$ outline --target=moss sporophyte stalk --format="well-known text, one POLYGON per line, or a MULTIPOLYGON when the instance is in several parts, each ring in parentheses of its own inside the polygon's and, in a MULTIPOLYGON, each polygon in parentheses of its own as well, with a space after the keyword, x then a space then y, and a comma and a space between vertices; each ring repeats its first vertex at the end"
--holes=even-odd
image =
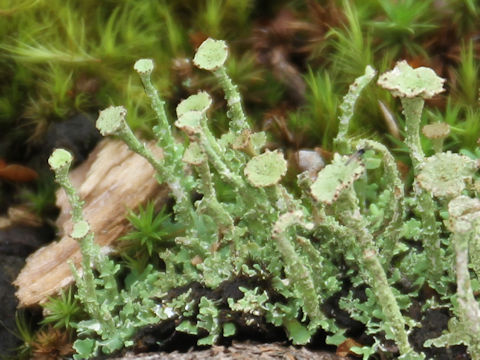
POLYGON ((121 106, 112 106, 100 112, 96 126, 104 136, 115 135, 151 163, 159 181, 169 187, 174 201, 173 216, 181 231, 173 239, 148 248, 148 253, 162 260, 162 267, 155 261, 129 273, 125 282, 116 275, 129 271, 102 253, 82 215, 82 203, 67 176, 72 157, 64 150, 55 150, 49 161, 59 183, 65 189, 72 204, 74 226, 72 237, 80 243, 83 259, 81 272, 74 268, 77 290, 76 297, 90 318, 76 323, 75 359, 82 359, 132 346, 135 332, 148 325, 174 321, 177 331, 198 335, 198 344, 208 345, 236 334, 238 326, 253 326, 258 320, 283 328, 293 344, 307 344, 318 331, 327 332, 327 343, 338 345, 347 339, 346 331, 333 313, 324 312, 330 298, 341 296, 338 305, 354 319, 362 322, 374 343, 350 350, 368 359, 387 340, 394 341, 400 359, 424 359, 426 355, 409 343, 409 335, 420 323, 408 316, 408 309, 426 284, 436 290, 442 305, 453 312, 448 332, 436 339, 429 339, 423 346, 466 345, 473 359, 480 359, 479 307, 475 297, 469 267, 479 276, 480 258, 468 252, 480 245, 478 186, 476 175, 478 162, 443 150, 439 142, 434 156, 426 157, 420 145, 420 120, 425 99, 443 91, 443 81, 432 70, 424 68, 413 69, 405 62, 399 62, 393 70, 380 76, 378 84, 400 97, 406 120, 406 144, 409 148, 415 179, 412 189, 406 188, 398 171, 395 159, 386 146, 369 139, 350 139, 348 133, 357 100, 377 74, 369 65, 350 88, 341 105, 338 136, 334 140, 335 153, 331 162, 313 176, 307 172, 298 175, 298 188, 295 192, 281 184, 288 167, 282 151, 265 149, 266 135, 252 129, 243 110, 240 94, 225 69, 229 48, 224 41, 208 39, 199 47, 194 59, 195 66, 214 73, 224 91, 231 128, 218 139, 209 128, 213 100, 206 91, 191 95, 176 107, 176 120, 169 119, 164 103, 151 80, 155 63, 148 59, 138 60, 135 65, 158 121, 154 133, 164 156, 158 159, 133 133, 127 123, 127 110, 121 106), (210 294, 242 278, 239 295, 223 299, 210 294), (190 284, 199 284, 205 290, 199 296, 190 284), (399 285, 402 280, 411 283, 407 291, 399 285), (412 242, 421 242, 421 246, 411 247, 412 242))

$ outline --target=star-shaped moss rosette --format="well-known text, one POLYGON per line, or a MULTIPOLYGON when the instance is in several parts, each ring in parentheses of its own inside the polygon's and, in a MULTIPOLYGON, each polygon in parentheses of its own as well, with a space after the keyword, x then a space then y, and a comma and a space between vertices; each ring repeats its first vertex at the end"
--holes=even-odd
POLYGON ((391 91, 393 96, 409 98, 418 97, 428 99, 444 91, 443 85, 445 80, 436 75, 436 74, 431 68, 421 67, 414 69, 404 60, 397 63, 394 69, 381 75, 378 80, 378 84, 384 88, 391 91))
POLYGON ((277 184, 286 173, 287 169, 287 164, 282 153, 278 151, 274 151, 272 152, 267 150, 266 152, 251 159, 245 166, 244 173, 250 184, 256 187, 268 187, 277 184))
POLYGON ((465 156, 454 154, 450 152, 436 154, 424 160, 426 161, 422 164, 420 172, 416 179, 421 188, 430 192, 436 197, 451 198, 459 196, 466 186, 466 181, 471 181, 474 174, 478 168, 477 162, 465 156))
POLYGON ((353 182, 359 178, 364 171, 365 167, 360 161, 335 154, 333 162, 325 167, 322 171, 319 172, 317 178, 310 188, 313 197, 318 201, 329 205, 335 202, 343 190, 349 187, 353 182))
POLYGON ((198 49, 194 58, 193 61, 196 66, 202 69, 210 71, 214 71, 219 68, 223 66, 228 56, 228 48, 224 40, 216 40, 209 38, 203 42, 198 49))

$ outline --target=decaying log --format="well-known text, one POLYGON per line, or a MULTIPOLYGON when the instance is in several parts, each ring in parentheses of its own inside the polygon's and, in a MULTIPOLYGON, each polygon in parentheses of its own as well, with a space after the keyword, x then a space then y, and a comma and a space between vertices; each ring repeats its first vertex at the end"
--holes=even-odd
MULTIPOLYGON (((133 209, 151 199, 161 202, 165 202, 168 196, 168 187, 159 185, 155 178, 153 169, 146 160, 131 151, 122 142, 107 139, 101 142, 84 163, 70 173, 72 182, 85 202, 84 209, 84 215, 95 235, 95 241, 107 251, 115 246, 115 241, 128 230, 128 222, 125 217, 128 210, 133 209)), ((62 189, 57 194, 57 206, 62 210, 56 224, 62 239, 40 249, 28 257, 25 265, 14 283, 18 288, 16 295, 19 300, 19 308, 44 302, 46 299, 74 281, 68 261, 72 261, 76 267, 80 269, 81 255, 77 242, 68 236, 72 228, 72 223, 70 217, 71 208, 62 189)), ((151 149, 160 157, 161 150, 152 144, 151 149)))

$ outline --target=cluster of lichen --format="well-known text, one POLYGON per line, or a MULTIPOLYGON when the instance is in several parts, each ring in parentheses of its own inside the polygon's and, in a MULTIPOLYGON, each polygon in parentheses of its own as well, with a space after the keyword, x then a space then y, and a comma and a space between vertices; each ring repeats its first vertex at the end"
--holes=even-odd
MULTIPOLYGON (((440 152, 426 159, 420 144, 420 119, 424 101, 443 90, 443 82, 432 70, 424 68, 413 69, 403 61, 380 77, 378 83, 401 99, 406 119, 406 138, 416 178, 411 193, 407 196, 394 158, 386 147, 372 140, 350 140, 348 130, 357 98, 377 74, 370 66, 352 85, 342 104, 338 135, 334 142, 337 150, 332 161, 312 178, 308 172, 298 175, 298 197, 280 183, 288 167, 282 152, 265 150, 266 134, 251 129, 242 108, 241 98, 223 66, 229 53, 224 42, 208 39, 199 47, 193 62, 197 67, 213 72, 225 93, 230 130, 217 139, 209 129, 208 118, 212 99, 205 91, 191 96, 177 106, 177 119, 173 124, 186 135, 184 144, 178 141, 160 98, 150 79, 154 61, 141 59, 135 65, 159 122, 153 131, 165 156, 158 160, 134 135, 126 123, 127 111, 122 107, 110 107, 100 113, 97 124, 102 135, 117 135, 134 151, 145 157, 156 170, 159 182, 167 184, 175 201, 174 216, 185 230, 173 243, 166 244, 158 254, 164 265, 163 270, 148 266, 141 272, 132 272, 122 283, 116 276, 121 267, 102 254, 81 214, 81 203, 67 178, 71 157, 65 150, 56 150, 49 160, 59 182, 66 189, 73 206, 74 229, 72 234, 81 244, 83 258, 81 274, 74 269, 78 298, 91 318, 77 323, 76 358, 89 358, 101 350, 107 354, 131 344, 134 333, 143 326, 175 319, 177 330, 199 336, 198 344, 213 344, 221 338, 236 335, 236 314, 242 314, 246 324, 253 324, 256 317, 283 328, 295 344, 306 344, 319 329, 329 333, 328 342, 338 344, 345 340, 345 331, 337 323, 334 315, 322 312, 322 306, 344 286, 343 279, 348 276, 353 287, 348 295, 341 297, 340 306, 363 324, 376 341, 373 345, 351 349, 368 358, 386 338, 395 341, 402 359, 423 359, 424 355, 410 346, 408 334, 418 323, 404 314, 424 284, 428 283, 440 296, 436 305, 450 307, 456 314, 448 334, 428 342, 437 346, 464 343, 476 360, 480 357, 479 308, 473 293, 468 266, 468 248, 477 249, 480 203, 475 197, 477 187, 474 178, 478 163, 463 156, 440 152), (189 284, 200 284, 203 288, 216 289, 236 278, 248 279, 240 289, 244 296, 230 297, 225 303, 207 295, 197 298, 189 288, 189 284), (360 302, 353 289, 363 284, 367 286, 365 302, 360 302), (408 246, 406 240, 422 241, 422 251, 408 246), (410 284, 408 291, 400 292, 395 284, 407 280, 410 284), (449 285, 457 281, 457 293, 451 293, 449 285), (185 289, 172 296, 171 289, 185 289), (227 195, 222 191, 227 185, 230 189, 227 195), (445 225, 438 221, 444 216, 445 225)), ((476 275, 480 264, 474 255, 469 258, 476 275)))

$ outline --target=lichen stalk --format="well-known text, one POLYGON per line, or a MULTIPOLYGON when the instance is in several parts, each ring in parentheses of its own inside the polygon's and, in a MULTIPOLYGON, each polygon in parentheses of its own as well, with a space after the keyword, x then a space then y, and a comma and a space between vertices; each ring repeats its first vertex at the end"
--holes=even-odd
POLYGON ((354 192, 353 188, 348 188, 342 195, 338 202, 342 205, 337 209, 337 213, 340 220, 349 230, 351 236, 355 238, 355 243, 358 248, 360 267, 365 274, 366 281, 373 290, 377 298, 385 318, 384 328, 389 329, 397 345, 402 356, 412 356, 408 359, 420 359, 424 358, 413 350, 408 341, 408 335, 405 329, 406 323, 400 311, 399 306, 390 286, 384 269, 380 261, 378 252, 375 245, 372 234, 368 231, 366 219, 361 215, 358 205, 358 200, 354 192))
POLYGON ((227 73, 225 67, 222 67, 213 72, 216 77, 217 77, 224 92, 225 96, 229 110, 226 115, 232 120, 229 125, 232 132, 237 135, 240 135, 243 130, 250 128, 245 115, 244 111, 242 107, 241 96, 238 90, 236 85, 234 85, 227 73))
POLYGON ((121 138, 131 150, 143 157, 150 163, 155 170, 160 182, 165 182, 169 187, 176 202, 177 215, 190 222, 193 218, 193 208, 190 198, 190 192, 193 182, 190 181, 189 176, 185 176, 179 177, 176 173, 175 169, 158 160, 146 146, 136 138, 126 121, 127 110, 122 107, 110 107, 100 112, 97 122, 97 127, 103 135, 115 135, 121 138))
POLYGON ((276 222, 272 230, 272 237, 277 244, 277 248, 285 263, 285 271, 287 276, 295 288, 298 292, 304 303, 303 307, 310 320, 309 329, 316 329, 320 324, 330 324, 325 315, 321 312, 317 294, 316 293, 314 281, 311 276, 311 272, 298 255, 292 242, 292 236, 289 232, 289 228, 298 224, 302 224, 303 213, 299 211, 291 213, 283 213, 276 222))
POLYGON ((55 181, 63 188, 72 207, 72 219, 74 223, 82 220, 83 216, 82 214, 83 202, 80 198, 76 190, 73 186, 69 178, 69 172, 73 159, 72 155, 67 151, 62 149, 56 149, 50 158, 49 163, 55 175, 55 181), (56 162, 55 160, 62 160, 56 162))
POLYGON ((401 225, 404 218, 404 187, 402 183, 395 159, 388 149, 383 144, 370 140, 360 141, 359 148, 368 148, 382 154, 383 171, 384 169, 383 178, 392 197, 392 202, 389 210, 391 215, 387 225, 384 227, 383 234, 385 241, 382 251, 382 259, 384 264, 388 264, 393 256, 400 234, 401 225))
POLYGON ((199 189, 204 194, 204 202, 214 220, 218 225, 220 230, 230 235, 226 236, 227 240, 231 240, 234 229, 234 223, 232 218, 228 212, 220 202, 218 201, 214 187, 208 163, 205 161, 196 166, 196 169, 200 176, 201 182, 199 189))
POLYGON ((219 173, 222 178, 222 180, 233 185, 237 190, 241 190, 246 184, 240 176, 231 171, 220 155, 208 140, 208 138, 202 133, 200 136, 200 143, 202 147, 207 155, 209 160, 215 168, 219 173))
POLYGON ((420 137, 420 127, 421 119, 424 103, 424 99, 420 97, 416 97, 412 98, 401 98, 401 101, 405 118, 405 130, 406 134, 405 143, 411 152, 409 152, 415 175, 417 174, 419 165, 423 162, 425 155, 421 146, 420 137))
POLYGON ((471 337, 469 347, 469 352, 474 360, 480 360, 480 310, 479 305, 475 298, 471 284, 469 268, 468 249, 468 243, 472 234, 455 233, 453 236, 453 240, 455 248, 456 258, 456 267, 457 289, 459 313, 460 320, 469 332, 471 337))
MULTIPOLYGON (((418 210, 422 219, 423 229, 423 244, 431 265, 429 269, 429 278, 431 285, 439 290, 441 289, 440 278, 443 273, 441 259, 441 244, 438 225, 436 219, 436 208, 431 194, 421 190, 417 187, 415 187, 417 193, 418 203, 418 210)), ((421 166, 425 159, 424 151, 421 147, 420 136, 420 128, 421 116, 424 104, 424 100, 420 97, 408 98, 402 97, 401 101, 406 122, 405 129, 406 133, 405 144, 408 146, 415 176, 417 175, 421 166)))
POLYGON ((176 202, 176 207, 179 213, 178 215, 186 217, 186 219, 192 218, 193 209, 191 203, 189 191, 191 189, 185 188, 185 182, 182 183, 181 178, 177 177, 170 169, 161 162, 157 160, 151 151, 142 143, 137 139, 129 127, 127 126, 118 133, 118 135, 129 147, 133 151, 145 158, 152 166, 155 170, 161 182, 166 182, 169 187, 176 202))
POLYGON ((180 160, 183 147, 182 145, 174 140, 171 127, 165 108, 165 101, 161 99, 157 90, 151 80, 151 74, 154 68, 153 61, 149 59, 142 59, 137 61, 134 67, 141 79, 146 94, 150 100, 151 104, 151 107, 155 113, 159 123, 155 134, 161 147, 167 155, 166 161, 173 166, 181 164, 180 160))
POLYGON ((452 232, 452 239, 454 244, 456 259, 456 272, 457 286, 458 308, 457 312, 463 332, 464 339, 472 359, 480 359, 480 308, 478 303, 475 298, 470 279, 469 260, 469 244, 477 235, 480 228, 480 200, 461 195, 450 201, 448 205, 449 217, 447 225, 452 232))
POLYGON ((351 152, 351 146, 347 137, 350 122, 353 117, 355 105, 362 91, 371 81, 376 76, 376 71, 371 66, 367 66, 363 75, 357 78, 354 83, 350 85, 348 93, 344 97, 340 107, 340 112, 338 130, 337 136, 335 137, 334 142, 336 149, 340 154, 346 154, 351 152))
POLYGON ((207 115, 203 112, 200 122, 200 126, 205 139, 211 147, 214 152, 220 155, 221 155, 225 153, 225 149, 223 149, 221 145, 218 142, 210 130, 208 126, 208 119, 207 115))
POLYGON ((70 153, 62 149, 58 149, 53 152, 49 159, 49 163, 55 174, 55 180, 65 191, 71 207, 72 207, 72 219, 74 231, 72 233, 72 237, 77 241, 80 246, 82 255, 82 275, 79 274, 75 267, 71 264, 72 273, 74 274, 79 292, 78 296, 84 304, 87 311, 93 318, 100 320, 106 331, 110 331, 116 327, 111 316, 103 311, 97 297, 95 279, 92 268, 93 263, 101 265, 103 258, 98 258, 100 251, 94 241, 94 236, 83 216, 83 204, 68 175, 73 159, 70 153))

